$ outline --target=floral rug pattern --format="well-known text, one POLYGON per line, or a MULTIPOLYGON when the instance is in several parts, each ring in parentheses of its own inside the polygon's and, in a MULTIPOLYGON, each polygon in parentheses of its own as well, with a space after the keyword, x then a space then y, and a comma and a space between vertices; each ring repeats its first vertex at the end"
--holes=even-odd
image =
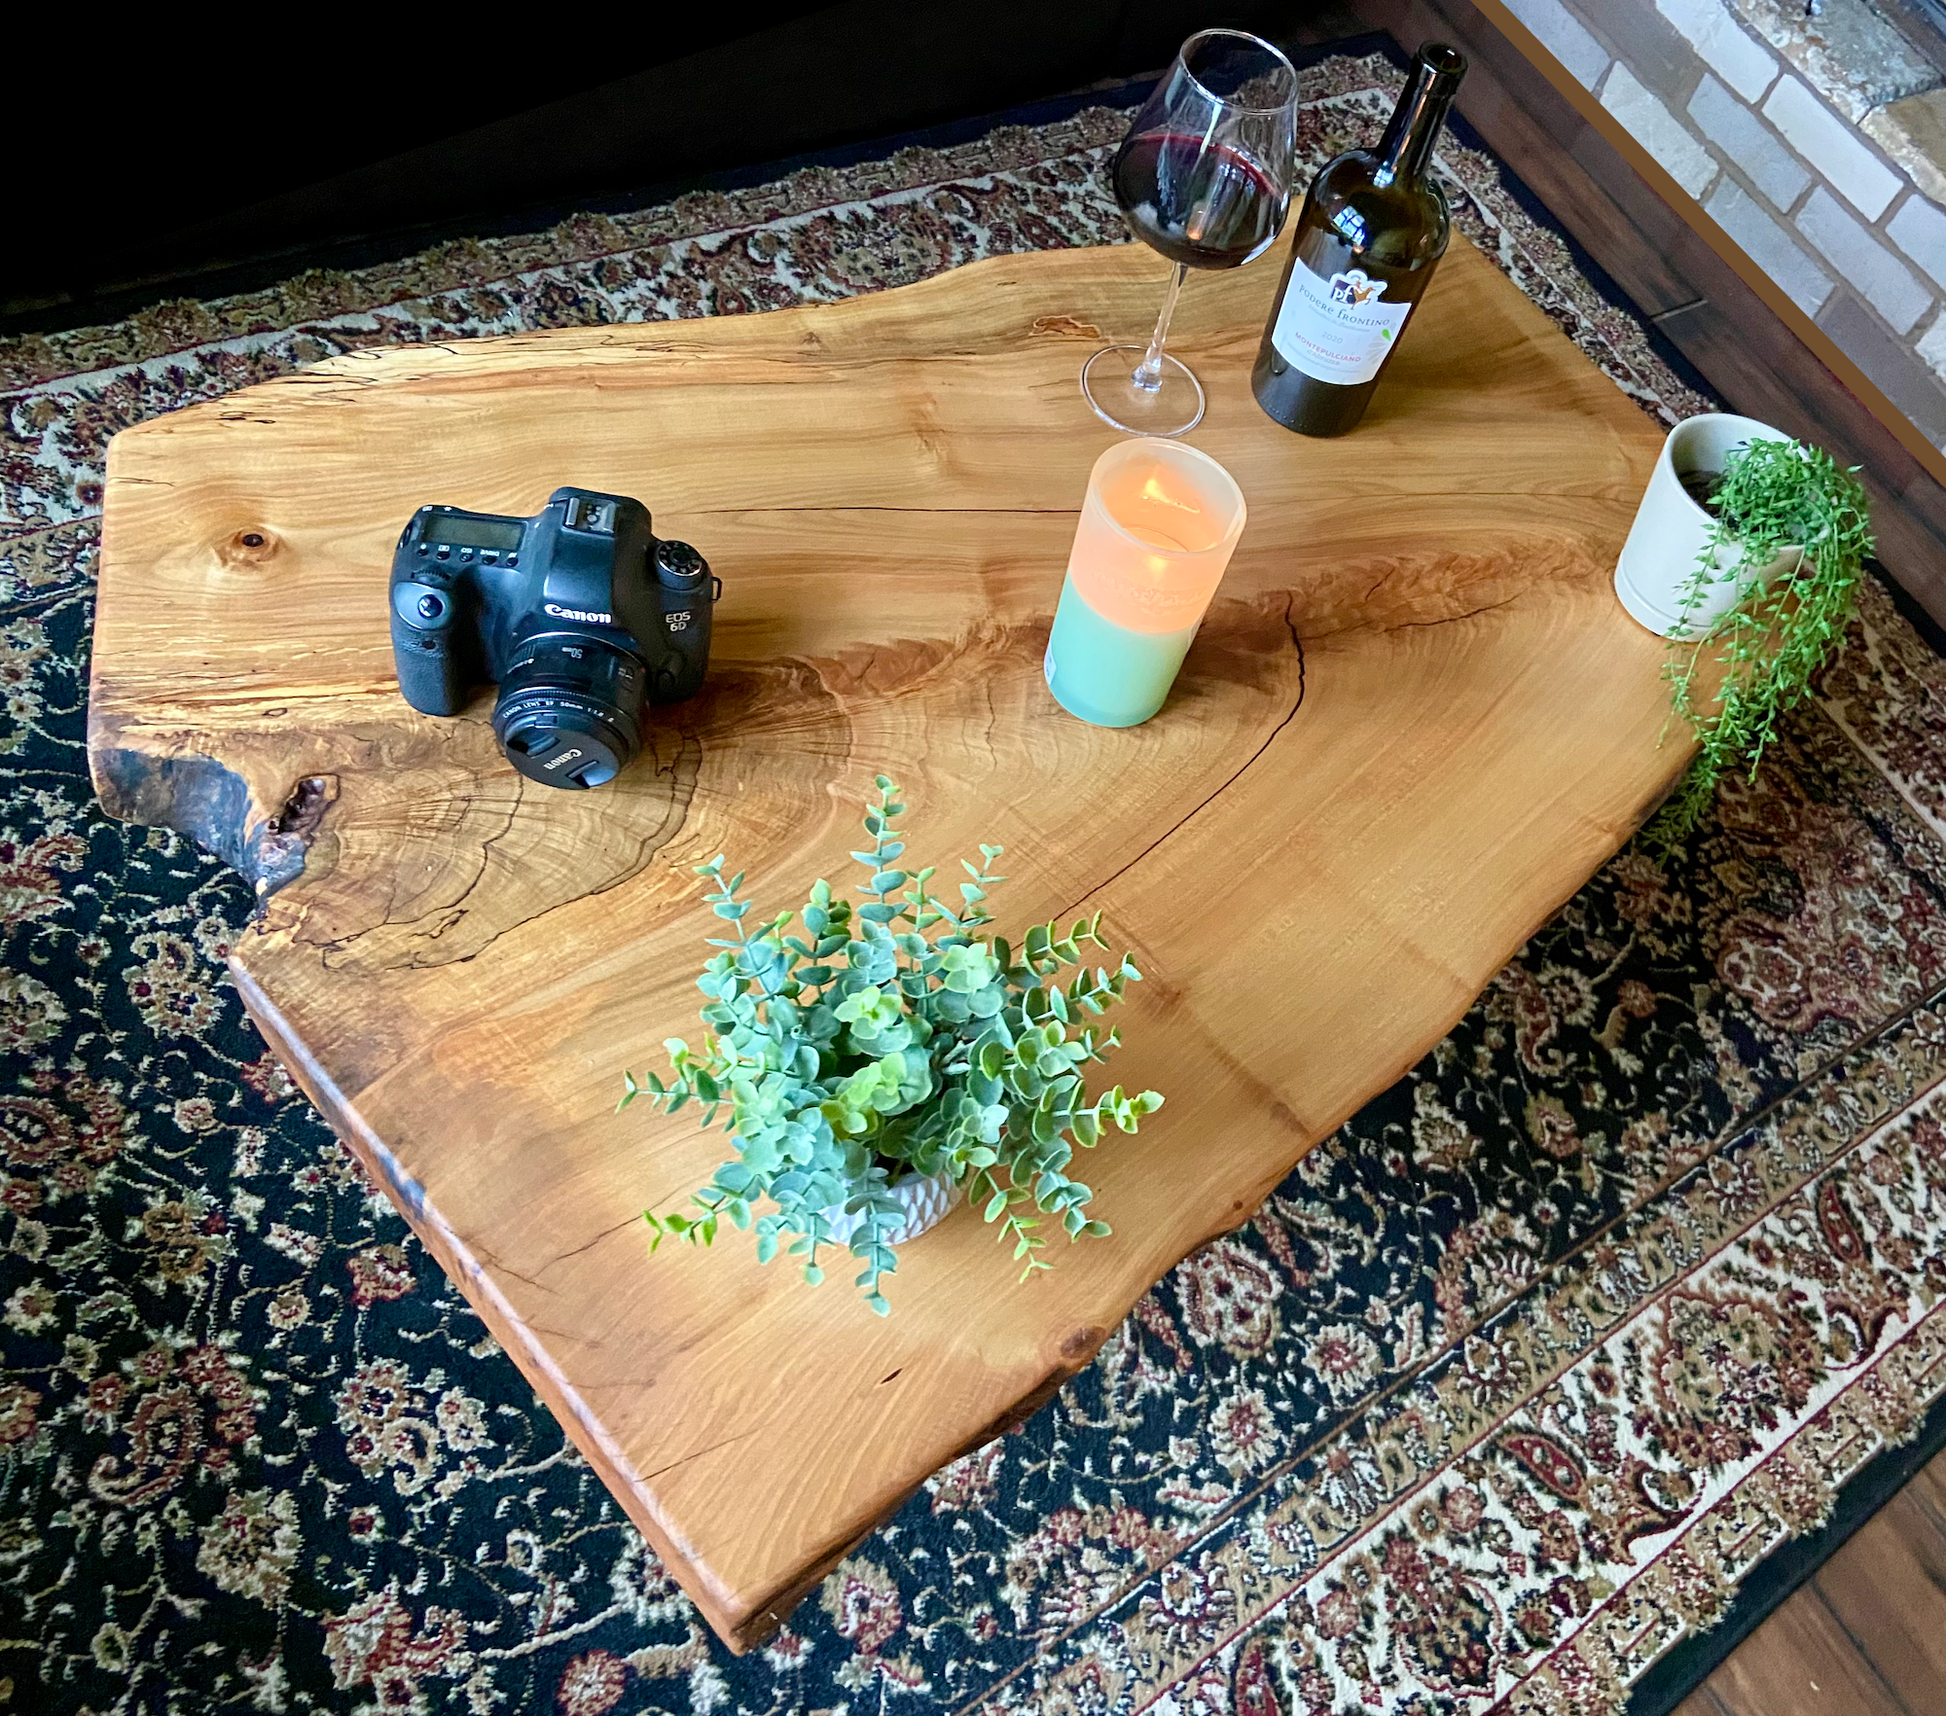
MULTIPOLYGON (((1307 1159, 1247 1227, 1198 1251, 1148 1296, 1088 1369, 1026 1426, 946 1468, 838 1569, 768 1646, 738 1659, 711 1637, 492 1339, 271 1060, 224 976, 223 955, 253 906, 242 879, 173 834, 109 823, 93 804, 83 752, 90 589, 106 438, 124 424, 353 348, 611 320, 738 312, 895 285, 989 253, 1125 239, 1100 171, 1127 114, 1098 106, 1046 124, 511 239, 459 244, 355 275, 314 275, 228 302, 164 306, 117 326, 0 343, 0 1687, 0 1711, 846 1712, 961 1711, 1397 1713, 1618 1710, 1659 1655, 1718 1616, 1751 1566, 1828 1514, 1836 1490, 1946 1391, 1946 671, 1874 588, 1837 663, 1757 783, 1727 783, 1706 828, 1670 862, 1627 848, 1527 945, 1429 1058, 1307 1159)), ((1643 409, 1668 422, 1707 406, 1464 135, 1441 156, 1459 223, 1643 409)), ((1315 161, 1374 133, 1398 83, 1388 61, 1341 56, 1307 67, 1301 147, 1315 161)))

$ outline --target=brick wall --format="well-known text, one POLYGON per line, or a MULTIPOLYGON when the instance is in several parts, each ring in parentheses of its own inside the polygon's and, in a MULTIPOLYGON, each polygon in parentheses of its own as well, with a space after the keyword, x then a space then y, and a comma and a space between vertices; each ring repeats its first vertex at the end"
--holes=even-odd
POLYGON ((1506 0, 1513 12, 1936 446, 1946 447, 1946 92, 1933 61, 1868 0, 1823 0, 1812 17, 1803 0, 1506 0))

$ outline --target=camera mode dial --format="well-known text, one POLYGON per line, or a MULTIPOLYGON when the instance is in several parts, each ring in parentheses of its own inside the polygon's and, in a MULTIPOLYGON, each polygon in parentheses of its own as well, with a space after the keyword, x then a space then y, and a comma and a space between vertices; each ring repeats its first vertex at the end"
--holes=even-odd
POLYGON ((684 542, 663 539, 656 545, 655 564, 660 582, 672 588, 688 590, 696 587, 708 573, 707 562, 694 547, 684 542))

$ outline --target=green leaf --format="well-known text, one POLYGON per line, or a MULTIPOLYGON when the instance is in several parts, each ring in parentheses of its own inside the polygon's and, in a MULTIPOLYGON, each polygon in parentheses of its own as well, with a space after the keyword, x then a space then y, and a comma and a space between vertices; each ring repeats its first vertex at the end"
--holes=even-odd
POLYGON ((1084 939, 1099 942, 1099 913, 1061 937, 1055 924, 1030 925, 1019 958, 1006 940, 983 936, 997 847, 981 847, 985 868, 966 862, 962 918, 931 897, 932 866, 898 867, 906 846, 891 836, 891 818, 903 811, 889 782, 865 817, 875 847, 853 855, 868 867, 870 900, 858 906, 816 881, 802 910, 754 922, 720 860, 700 868, 713 917, 733 927, 734 937, 708 937, 712 952, 697 980, 706 1035, 698 1052, 676 1037, 665 1040, 674 1080, 623 1073, 621 1106, 646 1095, 671 1114, 695 1101, 705 1126, 724 1118, 736 1152, 692 1198, 690 1214, 644 1215, 651 1252, 667 1237, 707 1246, 725 1223, 754 1232, 760 1262, 788 1249, 815 1284, 829 1228, 817 1212, 835 1203, 868 1218, 846 1247, 864 1266, 856 1285, 876 1313, 887 1311, 880 1278, 895 1271, 896 1253, 882 1241, 895 1210, 886 1188, 887 1172, 951 1170, 1030 1273, 1046 1267, 1036 1226, 1052 1217, 1071 1240, 1089 1232, 1086 1187, 1067 1177, 1075 1146, 1098 1139, 1104 1118, 1130 1128, 1153 1094, 1088 1097, 1076 1068, 1114 1048, 1116 1033, 1068 1035, 1072 1012, 1117 999, 1124 976, 1082 970, 1064 990, 1052 975, 1084 939), (756 1217, 760 1199, 775 1212, 756 1217))
POLYGON ((1692 728, 1699 750, 1682 783, 1645 832, 1646 844, 1666 855, 1691 833, 1712 801, 1717 781, 1735 769, 1753 774, 1777 732, 1780 718, 1807 696, 1813 676, 1842 638, 1865 560, 1874 549, 1866 498, 1854 471, 1840 469, 1825 451, 1802 443, 1759 441, 1732 450, 1712 498, 1713 525, 1684 588, 1678 635, 1671 638, 1663 672, 1671 691, 1672 715, 1692 728), (1709 632, 1697 637, 1690 622, 1703 600, 1716 592, 1718 560, 1733 562, 1726 576, 1736 579, 1736 603, 1709 632), (1784 547, 1802 550, 1796 571, 1759 583, 1761 571, 1784 547), (1698 705, 1699 678, 1715 687, 1710 704, 1698 705))

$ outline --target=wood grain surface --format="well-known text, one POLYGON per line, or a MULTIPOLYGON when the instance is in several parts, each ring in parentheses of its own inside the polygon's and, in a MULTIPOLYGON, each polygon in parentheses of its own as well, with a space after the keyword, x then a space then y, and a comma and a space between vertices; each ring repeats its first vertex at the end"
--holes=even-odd
POLYGON ((1167 710, 1140 729, 1090 729, 1047 697, 1039 665, 1088 468, 1113 435, 1086 412, 1076 371, 1099 338, 1144 333, 1165 269, 1141 248, 1004 256, 880 296, 756 316, 566 331, 355 355, 124 431, 111 446, 89 739, 98 792, 114 815, 183 828, 258 879, 265 912, 231 957, 236 982, 276 1051, 408 1216, 717 1630, 740 1649, 763 1637, 846 1549, 938 1466, 1028 1413, 1086 1361, 1144 1290, 1195 1245, 1242 1222, 1303 1152, 1428 1051, 1508 956, 1638 825, 1686 760, 1663 730, 1662 647, 1617 606, 1610 571, 1662 435, 1517 289, 1459 238, 1362 428, 1338 442, 1292 436, 1259 413, 1246 380, 1282 257, 1189 283, 1176 328, 1212 402, 1193 440, 1236 474, 1251 507, 1247 531, 1167 710), (1113 1076, 1168 1093, 1163 1113, 1085 1164, 1114 1239, 1057 1249, 1054 1271, 1027 1286, 971 1209, 903 1249, 888 1320, 865 1311, 841 1274, 815 1291, 734 1236, 710 1253, 646 1253, 639 1210, 673 1205, 722 1154, 689 1118, 613 1113, 623 1069, 657 1066, 665 1036, 693 1032, 706 917, 689 867, 726 850, 767 907, 849 867, 859 801, 877 771, 905 783, 914 858, 948 863, 986 839, 1007 846, 1002 928, 1097 907, 1144 967, 1113 1076), (564 482, 641 496, 663 532, 698 544, 725 580, 709 687, 652 724, 651 753, 610 787, 579 795, 528 785, 497 756, 483 699, 457 721, 416 716, 395 691, 384 602, 391 544, 422 501, 527 513, 564 482))

